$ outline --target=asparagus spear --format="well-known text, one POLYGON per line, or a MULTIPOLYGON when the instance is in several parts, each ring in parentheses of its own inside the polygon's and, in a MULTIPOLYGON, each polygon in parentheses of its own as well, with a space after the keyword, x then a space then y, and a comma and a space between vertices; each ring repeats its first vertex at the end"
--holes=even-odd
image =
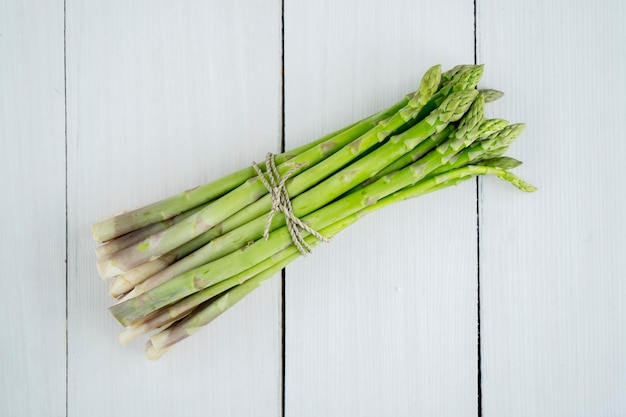
MULTIPOLYGON (((435 66, 427 72, 419 90, 401 110, 379 123, 354 141, 350 140, 354 135, 341 134, 335 137, 332 142, 326 142, 312 148, 277 167, 282 176, 289 171, 300 172, 306 166, 313 166, 309 175, 296 177, 289 187, 299 190, 303 190, 354 159, 389 136, 395 131, 408 124, 421 110, 422 103, 430 98, 439 85, 439 66, 435 66), (316 166, 313 165, 325 158, 330 143, 333 147, 342 147, 340 150, 316 166)), ((254 177, 194 215, 164 232, 98 261, 98 268, 103 278, 112 277, 174 249, 210 229, 233 213, 251 204, 268 193, 260 179, 254 177)), ((268 199, 267 208, 271 207, 268 199)))
POLYGON ((102 257, 123 249, 167 228, 172 225, 181 221, 200 210, 205 205, 203 205, 187 211, 171 218, 155 223, 143 227, 134 231, 118 237, 103 244, 96 248, 96 253, 98 257, 102 257))
MULTIPOLYGON (((151 337, 147 351, 149 358, 157 359, 171 347, 180 341, 194 334, 235 304, 290 262, 296 259, 299 254, 294 249, 294 256, 284 259, 244 282, 232 287, 217 298, 211 299, 214 295, 219 294, 217 290, 210 293, 211 297, 199 297, 195 301, 202 299, 204 303, 195 311, 173 325, 151 337)), ((534 187, 526 183, 514 175, 502 169, 496 168, 487 163, 482 166, 467 166, 426 180, 383 199, 346 218, 344 224, 336 223, 332 226, 338 226, 336 233, 353 223, 358 219, 385 206, 404 199, 413 198, 449 186, 456 185, 460 182, 479 175, 494 175, 511 183, 522 190, 528 192, 534 191, 534 187)), ((209 287, 206 291, 214 287, 209 287)))
POLYGON ((109 288, 109 293, 112 297, 116 298, 133 290, 133 288, 142 283, 147 279, 162 271, 176 261, 175 254, 175 250, 143 264, 137 266, 115 277, 109 288))

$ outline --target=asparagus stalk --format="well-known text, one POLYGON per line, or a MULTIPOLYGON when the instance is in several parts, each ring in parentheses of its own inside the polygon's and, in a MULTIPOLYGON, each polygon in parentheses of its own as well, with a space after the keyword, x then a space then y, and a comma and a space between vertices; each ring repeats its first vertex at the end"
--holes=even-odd
MULTIPOLYGON (((217 289, 210 293, 210 297, 198 297, 195 302, 202 300, 205 304, 200 305, 200 308, 173 325, 151 337, 147 350, 148 358, 157 359, 175 344, 194 334, 238 302, 289 263, 297 258, 299 254, 294 247, 293 256, 285 258, 244 282, 237 285, 234 281, 228 283, 233 286, 223 293, 217 289), (210 299, 217 294, 222 294, 218 298, 210 299)), ((405 199, 418 197, 432 191, 458 184, 460 182, 479 175, 494 175, 511 183, 522 190, 528 192, 534 191, 535 188, 507 171, 485 164, 481 166, 469 166, 434 177, 389 196, 344 219, 345 223, 338 222, 332 225, 338 227, 336 233, 353 223, 358 219, 370 213, 388 205, 405 199)), ((206 291, 214 287, 208 287, 206 291)))
POLYGON ((109 288, 109 293, 112 297, 116 298, 131 291, 138 285, 142 283, 147 279, 162 271, 172 264, 176 259, 176 250, 172 252, 161 256, 148 262, 137 266, 115 277, 109 288))
MULTIPOLYGON (((354 133, 347 131, 333 138, 333 142, 325 142, 299 155, 277 167, 281 175, 293 170, 297 173, 303 170, 305 166, 311 166, 309 175, 296 177, 290 185, 292 189, 302 190, 340 168, 388 137, 395 131, 408 124, 421 110, 422 103, 430 98, 439 85, 439 66, 435 66, 428 71, 419 90, 402 109, 388 118, 378 122, 374 127, 353 141, 354 133), (329 148, 343 147, 338 151, 317 166, 313 166, 328 155, 329 148)), ((98 268, 103 278, 112 277, 174 249, 208 230, 228 217, 231 213, 236 212, 251 204, 268 193, 260 179, 253 177, 248 181, 184 221, 153 237, 148 238, 139 243, 98 261, 98 268)), ((265 200, 268 206, 269 200, 265 200)))
POLYGON ((171 218, 155 223, 143 227, 134 231, 118 237, 101 245, 96 248, 96 253, 98 257, 102 257, 118 251, 138 242, 154 234, 162 231, 174 224, 178 223, 193 214, 199 211, 204 205, 192 209, 171 218))
POLYGON ((145 345, 145 351, 146 357, 150 360, 157 360, 161 358, 164 354, 170 351, 173 347, 174 346, 160 350, 155 349, 152 345, 151 341, 149 340, 148 340, 145 345))

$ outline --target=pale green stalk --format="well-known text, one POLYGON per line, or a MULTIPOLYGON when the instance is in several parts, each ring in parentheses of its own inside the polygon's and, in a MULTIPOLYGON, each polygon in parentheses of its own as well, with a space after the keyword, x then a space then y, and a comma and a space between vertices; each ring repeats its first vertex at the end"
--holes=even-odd
POLYGON ((109 288, 109 295, 115 298, 119 297, 130 292, 138 285, 142 283, 149 278, 159 273, 176 261, 173 253, 168 253, 150 261, 135 267, 121 274, 114 278, 109 288))
POLYGON ((118 237, 101 245, 96 248, 96 253, 98 257, 102 257, 118 251, 141 241, 147 237, 164 230, 174 224, 178 223, 186 218, 202 209, 205 206, 203 205, 187 211, 169 219, 148 225, 134 231, 118 237))

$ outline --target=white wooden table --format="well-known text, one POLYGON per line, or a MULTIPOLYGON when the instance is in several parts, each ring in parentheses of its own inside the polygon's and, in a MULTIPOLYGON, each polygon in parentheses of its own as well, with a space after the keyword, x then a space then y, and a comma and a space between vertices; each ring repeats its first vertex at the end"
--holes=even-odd
POLYGON ((369 416, 626 416, 626 199, 624 181, 626 94, 626 7, 624 1, 515 1, 478 0, 408 1, 236 1, 0 0, 0 177, 2 181, 0 312, 4 320, 0 341, 0 415, 7 416, 369 416), (398 97, 415 88, 421 74, 436 62, 446 67, 476 61, 487 65, 481 87, 499 88, 508 94, 488 111, 529 125, 511 153, 527 163, 517 171, 540 189, 529 196, 489 177, 375 213, 286 270, 284 283, 278 275, 214 323, 156 363, 144 359, 142 342, 124 348, 115 341, 120 328, 108 312, 107 284, 97 277, 89 225, 103 216, 160 199, 263 158, 264 152, 296 147, 395 102, 398 97))

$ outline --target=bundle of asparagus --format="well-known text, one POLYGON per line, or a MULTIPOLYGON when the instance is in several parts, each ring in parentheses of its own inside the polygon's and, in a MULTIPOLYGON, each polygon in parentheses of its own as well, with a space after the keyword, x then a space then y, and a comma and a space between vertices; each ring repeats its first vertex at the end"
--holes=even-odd
POLYGON ((102 220, 92 226, 93 239, 104 243, 97 248, 97 268, 103 279, 113 278, 108 292, 119 300, 109 310, 126 329, 120 336, 121 343, 126 344, 141 335, 156 331, 147 341, 146 353, 149 359, 158 359, 180 341, 195 333, 295 259, 306 254, 321 241, 329 239, 365 215, 393 203, 442 189, 480 175, 494 175, 527 192, 536 189, 508 171, 520 161, 503 156, 509 146, 523 131, 524 124, 510 124, 503 119, 484 119, 484 104, 499 98, 503 94, 494 90, 476 90, 484 66, 460 65, 442 74, 439 65, 429 68, 417 89, 389 108, 295 150, 278 155, 268 154, 265 163, 255 164, 215 181, 145 207, 102 220))

